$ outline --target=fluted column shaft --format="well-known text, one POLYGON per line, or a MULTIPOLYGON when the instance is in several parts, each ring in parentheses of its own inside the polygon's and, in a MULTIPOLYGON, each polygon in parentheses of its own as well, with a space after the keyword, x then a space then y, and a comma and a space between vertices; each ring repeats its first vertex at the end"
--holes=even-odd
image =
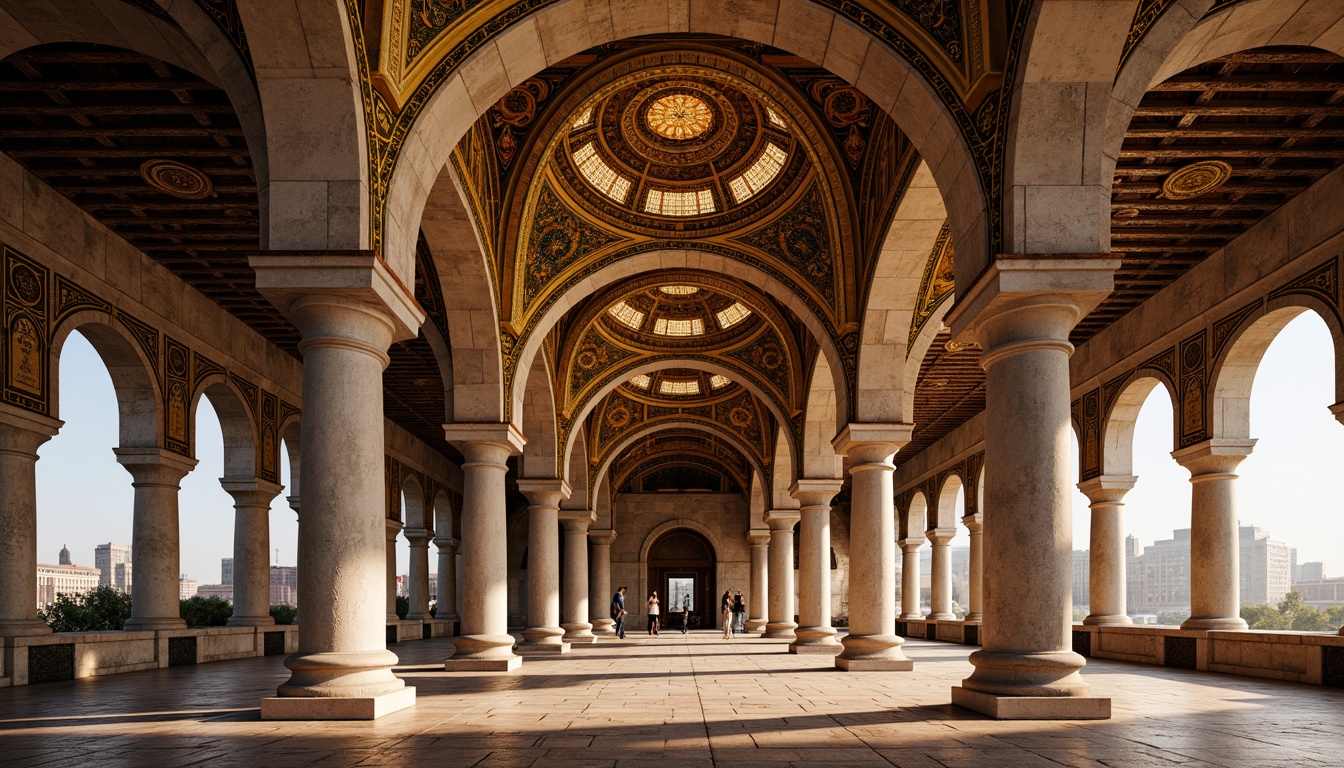
POLYGON ((527 575, 527 627, 523 631, 523 642, 517 645, 517 652, 568 652, 568 645, 561 639, 564 632, 560 627, 559 565, 559 505, 570 493, 569 486, 561 479, 525 479, 519 481, 519 489, 529 500, 529 528, 527 575))
POLYGON ((9 406, 0 405, 0 637, 50 634, 51 628, 37 617, 35 599, 37 592, 37 509, 35 469, 38 448, 58 432, 62 422, 33 414, 21 413, 9 406))
POLYGON ((437 577, 438 596, 435 611, 435 618, 439 620, 452 621, 459 621, 457 601, 457 557, 460 541, 447 535, 447 532, 440 532, 440 536, 433 539, 438 552, 438 570, 437 577))
POLYGON ((182 629, 186 625, 180 616, 180 570, 179 499, 180 481, 197 465, 195 460, 157 449, 117 448, 115 452, 120 463, 133 476, 134 510, 132 545, 135 575, 132 593, 132 617, 123 625, 126 630, 182 629))
POLYGON ((797 624, 794 620, 794 600, 795 594, 793 556, 793 529, 800 516, 796 510, 773 510, 767 513, 766 521, 770 528, 769 566, 771 590, 769 594, 769 617, 764 634, 765 638, 794 640, 797 624))
POLYGON ((616 531, 608 529, 590 530, 588 536, 591 548, 589 590, 589 612, 593 635, 598 637, 615 636, 614 626, 616 622, 608 615, 613 593, 611 581, 611 546, 616 537, 616 531))
POLYGON ((525 441, 511 424, 449 424, 444 427, 449 441, 463 453, 462 565, 463 591, 459 611, 462 617, 462 635, 454 639, 455 653, 445 664, 446 669, 507 671, 518 668, 521 659, 513 653, 514 640, 508 632, 507 575, 506 461, 509 456, 520 452, 525 441))
POLYGON ((921 539, 912 537, 900 540, 898 544, 902 552, 902 567, 901 571, 902 585, 902 594, 900 619, 922 619, 921 602, 921 579, 919 551, 922 545, 921 539))
POLYGON ((963 517, 963 522, 969 531, 968 594, 968 606, 965 621, 981 621, 983 616, 983 512, 963 517))
POLYGON ((951 542, 955 536, 955 530, 936 529, 925 532, 931 546, 931 610, 926 618, 938 620, 951 620, 957 618, 952 611, 952 577, 950 547, 951 542))
POLYGON ((269 521, 270 503, 282 490, 282 486, 257 479, 225 479, 220 482, 224 488, 235 500, 233 607, 233 613, 227 623, 231 626, 266 626, 275 624, 270 614, 270 562, 269 521))
POLYGON ((565 549, 565 565, 562 606, 562 626, 565 640, 572 643, 590 644, 596 641, 591 623, 587 620, 589 613, 589 569, 588 530, 592 521, 591 512, 581 512, 579 517, 570 511, 561 522, 565 549))
POLYGON ((1109 626, 1126 625, 1133 623, 1127 614, 1127 568, 1124 547, 1125 535, 1123 509, 1123 498, 1137 480, 1132 476, 1100 476, 1078 484, 1078 488, 1089 498, 1091 509, 1089 555, 1089 614, 1082 622, 1087 625, 1109 626))
POLYGON ((911 670, 914 664, 902 652, 903 639, 895 633, 895 559, 896 539, 893 491, 894 455, 909 439, 911 426, 903 424, 869 424, 851 423, 832 441, 837 454, 848 456, 851 478, 850 583, 850 632, 842 641, 845 650, 836 658, 836 667, 850 671, 911 670))
POLYGON ((1173 457, 1191 473, 1192 492, 1191 537, 1191 616, 1182 625, 1182 629, 1223 630, 1245 630, 1248 624, 1240 617, 1239 566, 1240 548, 1236 499, 1236 468, 1250 454, 1256 440, 1213 439, 1172 453, 1173 457))
POLYGON ((814 652, 835 654, 841 650, 831 623, 830 556, 830 502, 841 486, 840 481, 801 479, 794 484, 789 493, 800 503, 799 579, 799 626, 795 631, 796 639, 790 646, 790 653, 814 652))
POLYGON ((753 530, 746 535, 750 544, 751 570, 749 605, 749 617, 746 624, 748 632, 762 632, 768 623, 769 589, 769 550, 770 534, 766 531, 753 530))
POLYGON ((429 573, 428 569, 429 557, 428 546, 432 532, 422 528, 409 528, 404 531, 409 544, 408 583, 407 587, 409 607, 407 619, 423 621, 432 619, 429 609, 429 573))

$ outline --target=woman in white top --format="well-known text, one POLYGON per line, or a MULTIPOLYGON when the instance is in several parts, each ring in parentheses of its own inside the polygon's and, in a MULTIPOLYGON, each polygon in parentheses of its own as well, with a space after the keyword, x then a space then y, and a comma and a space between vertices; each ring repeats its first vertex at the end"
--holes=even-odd
POLYGON ((650 636, 658 636, 660 612, 660 601, 655 590, 650 596, 647 603, 648 627, 648 632, 650 636))

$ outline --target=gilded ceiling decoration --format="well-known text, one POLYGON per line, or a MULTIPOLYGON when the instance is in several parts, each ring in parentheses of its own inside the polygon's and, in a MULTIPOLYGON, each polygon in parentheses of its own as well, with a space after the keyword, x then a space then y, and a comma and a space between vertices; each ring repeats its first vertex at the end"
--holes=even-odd
POLYGON ((694 139, 702 135, 713 123, 713 112, 705 102, 693 95, 675 94, 658 98, 645 110, 646 122, 651 130, 666 139, 680 141, 694 139))
MULTIPOLYGON (((921 280, 907 342, 907 358, 919 334, 927 324, 937 308, 953 294, 955 286, 955 277, 952 244, 948 226, 945 222, 937 236, 921 280)), ((948 346, 948 351, 957 351, 948 346)))
POLYGON ((1162 183, 1162 197, 1173 200, 1184 200, 1193 199, 1215 191, 1223 186, 1232 176, 1232 168, 1228 163, 1217 160, 1207 160, 1190 164, 1173 172, 1162 183))

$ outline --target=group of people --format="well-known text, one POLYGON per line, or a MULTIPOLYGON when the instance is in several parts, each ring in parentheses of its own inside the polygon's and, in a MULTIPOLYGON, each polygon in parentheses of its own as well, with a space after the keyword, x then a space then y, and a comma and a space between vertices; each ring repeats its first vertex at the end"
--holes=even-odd
MULTIPOLYGON (((721 602, 724 639, 732 639, 737 632, 745 632, 746 608, 742 593, 739 589, 734 593, 731 589, 724 591, 721 602)), ((625 639, 625 618, 629 613, 625 606, 625 594, 628 587, 622 586, 613 596, 610 608, 610 614, 615 623, 614 629, 618 638, 625 639)), ((661 602, 656 591, 652 591, 648 597, 646 613, 648 624, 647 630, 649 635, 655 637, 659 636, 661 616, 661 602)), ((691 596, 685 595, 681 608, 681 620, 683 635, 689 631, 689 621, 691 610, 691 596)))

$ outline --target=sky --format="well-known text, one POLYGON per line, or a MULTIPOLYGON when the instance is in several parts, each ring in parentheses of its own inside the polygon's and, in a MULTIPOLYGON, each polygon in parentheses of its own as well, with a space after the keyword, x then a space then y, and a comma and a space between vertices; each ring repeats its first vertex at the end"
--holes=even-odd
MULTIPOLYGON (((1260 440, 1251 456, 1241 465, 1238 486, 1241 523, 1269 529, 1273 537, 1298 549, 1298 562, 1323 561, 1327 575, 1344 576, 1344 498, 1331 481, 1344 469, 1344 429, 1326 409, 1333 401, 1333 354, 1329 332, 1317 315, 1307 312, 1288 325, 1270 347, 1256 376, 1251 403, 1252 435, 1260 440)), ((111 380, 93 348, 76 333, 63 348, 59 416, 66 422, 60 433, 40 449, 37 469, 39 562, 56 562, 61 546, 69 546, 76 564, 93 565, 93 547, 109 541, 131 544, 133 492, 128 474, 117 464, 111 449, 117 444, 117 410, 111 380)), ((1170 537, 1173 529, 1189 526, 1189 474, 1171 459, 1172 409, 1165 388, 1157 387, 1141 411, 1136 429, 1134 472, 1140 479, 1125 499, 1126 529, 1145 545, 1170 537)), ((197 468, 184 479, 180 496, 181 572, 202 583, 218 583, 221 558, 232 556, 233 500, 221 489, 222 443, 218 419, 204 398, 197 412, 197 468)), ((296 561, 297 523, 281 492, 271 506, 272 564, 293 565, 296 561)), ((1089 513, 1085 496, 1074 493, 1074 548, 1088 549, 1089 513)), ((397 544, 398 573, 407 573, 408 547, 403 537, 397 544)), ((953 547, 967 544, 966 531, 960 526, 953 547)), ((289 481, 287 454, 282 450, 282 479, 289 481)))

